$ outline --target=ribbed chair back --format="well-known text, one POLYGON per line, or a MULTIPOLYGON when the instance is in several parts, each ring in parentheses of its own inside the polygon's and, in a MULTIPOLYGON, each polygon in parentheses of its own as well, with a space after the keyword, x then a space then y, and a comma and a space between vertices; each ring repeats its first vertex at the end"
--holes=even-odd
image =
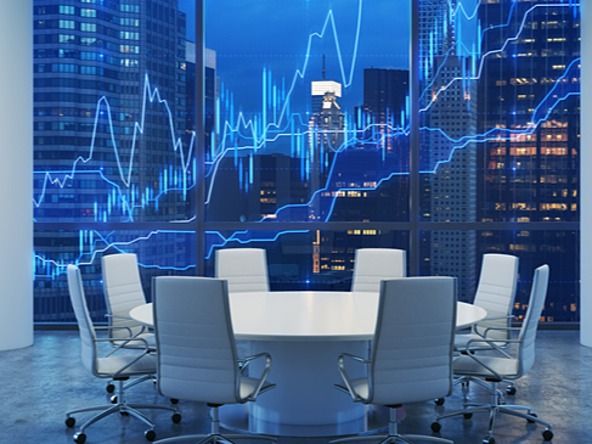
POLYGON ((228 288, 230 293, 246 292, 269 291, 269 280, 266 254, 266 250, 255 248, 238 248, 234 249, 221 249, 216 251, 216 275, 217 277, 228 281, 228 288))
POLYGON ((212 278, 163 276, 154 279, 154 316, 156 339, 158 354, 158 381, 159 391, 167 397, 218 404, 235 403, 241 401, 237 394, 238 381, 237 366, 237 355, 229 308, 227 285, 226 281, 212 278))
POLYGON ((382 405, 402 404, 443 397, 450 393, 452 384, 452 358, 456 317, 456 279, 451 277, 414 277, 383 281, 381 285, 379 308, 375 335, 372 344, 369 388, 370 392, 370 403, 382 405))
POLYGON ((352 283, 352 291, 357 292, 369 292, 378 293, 380 289, 380 282, 383 280, 404 277, 406 276, 406 251, 398 249, 374 248, 364 248, 362 249, 357 249, 355 254, 354 269, 352 283))
POLYGON ((535 270, 532 284, 528 307, 519 335, 519 349, 518 353, 519 367, 519 374, 522 375, 527 373, 535 362, 535 341, 538 324, 545 302, 547 293, 550 269, 548 265, 542 265, 535 270))
POLYGON ((96 342, 96 333, 87 306, 86 300, 79 268, 71 264, 67 266, 67 279, 70 299, 73 307, 74 313, 78 323, 81 347, 81 359, 84 367, 95 374, 97 373, 96 364, 97 351, 96 342))
MULTIPOLYGON (((487 319, 475 329, 482 334, 485 328, 495 327, 503 328, 509 326, 509 317, 512 313, 517 286, 519 258, 513 255, 492 253, 483 255, 483 259, 481 269, 478 286, 473 304, 484 308, 487 312, 487 318, 497 318, 493 320, 487 319)), ((487 332, 488 338, 508 338, 508 333, 504 332, 491 330, 487 332)))
POLYGON ((125 328, 114 328, 109 335, 114 338, 128 337, 130 333, 126 328, 131 330, 131 337, 136 335, 143 329, 140 325, 129 318, 129 311, 133 308, 147 303, 141 282, 136 254, 130 253, 122 253, 102 256, 102 265, 103 289, 108 312, 111 316, 109 324, 113 327, 127 327, 125 328))

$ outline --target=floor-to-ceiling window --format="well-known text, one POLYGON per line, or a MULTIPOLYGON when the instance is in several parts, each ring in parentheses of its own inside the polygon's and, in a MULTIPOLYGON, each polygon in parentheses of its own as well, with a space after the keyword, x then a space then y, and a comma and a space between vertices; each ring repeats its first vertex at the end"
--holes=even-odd
POLYGON ((35 320, 40 321, 64 321, 73 319, 64 274, 67 263, 79 263, 85 280, 90 309, 97 320, 104 320, 100 259, 103 254, 126 251, 138 253, 144 279, 148 284, 151 275, 169 272, 194 274, 196 261, 195 228, 192 224, 200 208, 194 199, 197 176, 194 100, 196 70, 194 45, 189 44, 187 22, 195 23, 195 18, 180 11, 177 0, 34 0, 34 117, 35 167, 34 181, 35 253, 35 320))
POLYGON ((348 288, 356 247, 387 247, 408 248, 409 196, 409 1, 301 0, 264 3, 257 0, 206 1, 204 5, 205 45, 215 67, 215 93, 212 120, 205 120, 211 126, 205 152, 205 180, 206 272, 213 273, 213 252, 218 248, 250 245, 267 249, 272 288, 348 288))
POLYGON ((267 249, 272 289, 303 288, 342 289, 349 286, 356 247, 390 247, 408 249, 410 274, 457 275, 461 299, 471 300, 483 252, 506 252, 520 256, 520 281, 516 313, 523 311, 533 269, 544 262, 551 264, 551 282, 544 320, 577 322, 578 271, 579 5, 574 1, 434 0, 35 0, 35 308, 37 321, 71 320, 64 273, 66 263, 80 263, 88 285, 89 298, 97 318, 104 312, 100 278, 100 255, 125 250, 138 253, 147 293, 152 275, 165 273, 214 274, 214 255, 217 248, 251 246, 267 249))
POLYGON ((542 320, 550 322, 574 322, 578 320, 579 242, 579 102, 580 80, 579 5, 576 1, 438 0, 419 0, 419 70, 420 150, 422 274, 441 274, 459 276, 460 297, 470 298, 474 290, 482 253, 493 252, 514 254, 520 257, 519 282, 515 311, 517 316, 524 314, 534 268, 547 262, 551 269, 550 287, 542 320))

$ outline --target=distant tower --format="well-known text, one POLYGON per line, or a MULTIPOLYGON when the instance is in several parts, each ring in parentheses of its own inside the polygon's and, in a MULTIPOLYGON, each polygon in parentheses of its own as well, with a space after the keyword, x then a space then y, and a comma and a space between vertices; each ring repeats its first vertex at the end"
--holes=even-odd
MULTIPOLYGON (((475 81, 466 80, 470 75, 470 58, 463 54, 457 54, 457 28, 459 17, 450 14, 457 2, 453 0, 425 0, 420 9, 420 65, 423 71, 422 88, 431 85, 430 94, 425 94, 419 107, 429 109, 421 115, 420 126, 433 129, 421 133, 422 156, 427 162, 423 167, 433 172, 422 176, 422 215, 434 222, 475 222, 477 201, 477 169, 475 144, 468 144, 453 152, 454 140, 459 140, 462 136, 477 134, 477 90, 475 81)), ((454 276, 458 278, 459 299, 470 300, 475 290, 477 255, 476 235, 475 231, 451 230, 432 230, 424 252, 429 258, 429 269, 423 270, 426 274, 454 276)))
POLYGON ((333 81, 322 80, 320 81, 311 81, 311 114, 320 113, 324 99, 326 93, 331 93, 338 99, 342 97, 342 87, 341 83, 333 81))
MULTIPOLYGON (((366 68, 364 72, 364 96, 363 111, 373 124, 372 128, 365 131, 364 140, 372 140, 372 133, 378 133, 385 144, 385 150, 393 151, 396 138, 394 134, 397 127, 404 127, 401 114, 406 112, 406 105, 409 92, 409 71, 405 70, 373 68, 366 68)), ((366 117, 360 124, 359 130, 364 130, 366 125, 366 117)))

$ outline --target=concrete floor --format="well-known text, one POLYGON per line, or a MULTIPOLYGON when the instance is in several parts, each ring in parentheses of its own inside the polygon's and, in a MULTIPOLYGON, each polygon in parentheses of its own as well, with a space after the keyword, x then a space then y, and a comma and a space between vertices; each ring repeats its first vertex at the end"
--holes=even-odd
MULTIPOLYGON (((105 381, 96 379, 83 368, 79 358, 79 340, 77 331, 46 331, 36 331, 35 346, 20 350, 0 352, 0 372, 4 381, 0 391, 2 402, 0 406, 0 443, 72 443, 73 430, 64 426, 64 414, 67 410, 106 402, 105 381)), ((517 383, 518 394, 508 402, 530 404, 540 417, 554 423, 554 444, 587 443, 592 441, 588 428, 592 421, 592 349, 580 346, 578 331, 540 331, 537 337, 537 361, 531 372, 517 383)), ((114 415, 88 428, 88 444, 147 444, 143 434, 145 426, 135 419, 125 416, 114 415)), ((170 413, 152 412, 147 414, 158 424, 156 429, 159 439, 179 434, 205 432, 209 428, 206 406, 183 401, 179 404, 183 418, 181 424, 171 424, 170 413)), ((458 388, 442 407, 436 407, 431 401, 407 406, 407 417, 401 425, 401 432, 429 434, 431 423, 440 412, 458 409, 462 404, 458 388)), ((496 426, 496 444, 542 443, 542 427, 528 423, 518 418, 501 417, 496 426)), ((480 443, 487 428, 487 417, 477 416, 470 420, 451 418, 443 422, 442 436, 458 443, 480 443)), ((144 383, 129 391, 129 402, 158 403, 167 404, 167 400, 157 395, 151 384, 144 383)), ((280 444, 317 444, 329 442, 329 438, 312 438, 278 438, 280 444)), ((475 399, 487 400, 486 396, 480 389, 473 387, 470 395, 475 399)), ((78 418, 80 423, 87 417, 83 415, 78 418)), ((240 440, 249 444, 257 441, 240 440)))

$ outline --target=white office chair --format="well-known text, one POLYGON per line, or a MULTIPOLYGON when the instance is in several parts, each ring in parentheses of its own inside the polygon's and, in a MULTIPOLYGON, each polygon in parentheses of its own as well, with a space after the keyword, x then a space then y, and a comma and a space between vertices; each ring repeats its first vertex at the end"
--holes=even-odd
POLYGON ((357 249, 355 253, 354 269, 352 281, 352 292, 369 292, 378 293, 381 280, 397 278, 406 276, 406 251, 398 249, 374 248, 365 248, 361 249, 357 249))
POLYGON ((144 339, 150 344, 154 344, 154 334, 147 332, 145 327, 130 318, 129 311, 133 308, 147 303, 141 282, 136 254, 130 253, 122 253, 103 256, 101 260, 104 296, 108 312, 109 325, 115 327, 110 336, 116 338, 120 337, 125 339, 129 328, 133 337, 139 337, 144 339))
POLYGON ((379 307, 375 333, 368 359, 344 353, 339 357, 338 368, 344 383, 338 387, 350 394, 354 402, 387 406, 390 410, 388 435, 379 436, 358 436, 339 439, 331 442, 360 441, 382 439, 381 444, 418 440, 443 443, 454 443, 452 441, 432 436, 399 434, 396 410, 404 404, 423 401, 447 395, 452 388, 452 366, 453 342, 456 319, 456 279, 449 277, 412 277, 381 282, 379 307), (347 371, 356 363, 366 365, 368 376, 351 380, 347 371))
POLYGON ((249 248, 237 248, 235 249, 221 249, 216 251, 216 260, 215 269, 217 277, 228 281, 228 288, 230 293, 246 292, 269 291, 269 281, 266 254, 265 249, 249 248))
MULTIPOLYGON (((478 286, 473 304, 484 308, 487 312, 486 318, 474 326, 470 333, 457 334, 455 340, 455 346, 457 350, 466 350, 468 342, 472 343, 470 350, 474 352, 491 349, 488 343, 477 342, 469 342, 475 339, 493 339, 500 338, 504 340, 509 338, 509 331, 506 327, 511 327, 512 313, 517 286, 519 258, 515 256, 506 254, 484 254, 483 258, 478 286)), ((511 382, 505 390, 510 395, 514 395, 516 391, 515 385, 511 382)), ((457 378, 456 383, 468 384, 472 377, 457 378)), ((444 400, 436 400, 437 404, 442 405, 444 400)))
MULTIPOLYGON (((212 278, 163 276, 154 279, 154 315, 158 360, 158 389, 164 396, 207 403, 210 408, 211 430, 210 435, 190 435, 161 439, 158 444, 196 439, 202 439, 199 444, 225 442, 235 438, 254 438, 248 434, 222 436, 220 432, 218 408, 223 405, 255 401, 258 395, 273 387, 266 379, 271 367, 271 357, 264 353, 242 359, 238 358, 230 316, 226 281, 212 278), (261 358, 265 365, 261 374, 257 379, 243 375, 252 361, 261 358)), ((256 436, 263 439, 274 439, 262 436, 256 436)))
MULTIPOLYGON (((102 265, 103 290, 108 313, 107 316, 111 330, 108 336, 119 339, 125 339, 129 336, 145 340, 151 348, 155 347, 154 334, 145 327, 130 318, 129 311, 133 308, 146 303, 145 295, 142 287, 136 254, 130 253, 104 255, 101 260, 102 265)), ((151 378, 147 377, 135 379, 126 384, 125 389, 151 378)), ((133 341, 123 346, 127 348, 138 348, 138 342, 133 341)), ((112 394, 115 388, 114 384, 109 383, 105 389, 112 394)), ((120 341, 115 341, 113 345, 118 346, 120 341)))
POLYGON ((454 374, 462 377, 469 376, 477 380, 491 392, 491 400, 489 404, 479 405, 470 404, 467 399, 467 391, 464 392, 464 410, 448 413, 440 416, 432 425, 432 430, 437 432, 441 429, 440 420, 450 417, 463 415, 466 419, 471 418, 473 414, 483 412, 489 414, 489 427, 487 435, 483 439, 483 444, 495 444, 493 432, 497 413, 506 414, 523 418, 530 422, 534 422, 544 425, 543 438, 550 441, 553 437, 552 425, 538 418, 529 406, 513 405, 505 404, 504 396, 497 388, 498 383, 506 379, 513 380, 519 379, 527 373, 535 362, 535 340, 538 323, 546 297, 549 277, 549 268, 546 264, 535 270, 527 312, 520 328, 505 327, 504 330, 518 331, 518 338, 503 341, 509 345, 514 344, 517 348, 514 356, 510 355, 507 350, 500 348, 500 338, 490 339, 474 339, 466 345, 468 351, 473 344, 484 343, 497 352, 495 355, 483 353, 466 353, 459 356, 454 363, 454 374))
MULTIPOLYGON (((86 440, 85 430, 94 423, 114 413, 129 414, 149 426, 145 433, 146 440, 153 441, 156 436, 153 422, 136 409, 153 409, 173 411, 172 421, 177 423, 182 419, 175 408, 150 404, 132 404, 127 402, 124 396, 125 392, 123 383, 131 377, 150 375, 156 373, 156 359, 150 350, 145 340, 136 338, 125 340, 120 340, 119 345, 104 356, 99 356, 98 347, 100 343, 112 342, 114 337, 98 338, 95 331, 102 328, 94 326, 88 311, 79 269, 73 265, 68 265, 67 270, 68 285, 70 297, 79 328, 80 335, 82 364, 98 378, 111 378, 118 383, 117 403, 73 410, 66 413, 65 425, 70 428, 75 427, 76 421, 72 415, 83 412, 100 411, 81 426, 73 438, 76 443, 83 444, 86 440), (132 342, 142 346, 144 349, 128 350, 123 348, 132 342)), ((103 327, 112 332, 112 327, 103 327)))
MULTIPOLYGON (((473 327, 473 331, 469 334, 457 334, 455 341, 456 348, 465 349, 467 343, 473 339, 482 339, 486 336, 489 339, 501 338, 506 340, 509 336, 505 327, 509 327, 511 319, 517 284, 519 259, 515 256, 504 254, 484 254, 482 263, 478 286, 473 303, 475 305, 483 308, 488 312, 485 319, 473 327)), ((490 348, 485 344, 481 344, 481 348, 490 348)), ((474 343, 475 348, 480 347, 474 343)))

